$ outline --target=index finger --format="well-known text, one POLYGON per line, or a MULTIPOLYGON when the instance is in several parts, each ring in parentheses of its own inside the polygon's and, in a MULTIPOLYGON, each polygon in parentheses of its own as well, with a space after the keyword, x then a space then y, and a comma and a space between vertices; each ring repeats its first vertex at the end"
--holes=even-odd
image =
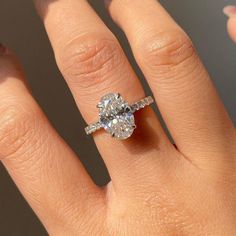
POLYGON ((23 80, 23 75, 19 71, 19 65, 16 64, 13 55, 6 50, 0 47, 0 160, 6 168, 14 181, 30 205, 43 223, 50 234, 54 234, 71 221, 82 224, 88 213, 85 212, 93 201, 98 206, 100 202, 94 199, 101 198, 102 191, 94 184, 77 157, 52 127, 30 94, 23 80))

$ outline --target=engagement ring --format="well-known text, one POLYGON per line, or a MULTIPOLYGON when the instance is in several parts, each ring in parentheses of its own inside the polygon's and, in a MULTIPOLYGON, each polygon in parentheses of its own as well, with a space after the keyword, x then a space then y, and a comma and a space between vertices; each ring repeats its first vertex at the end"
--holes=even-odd
POLYGON ((134 113, 139 110, 147 106, 151 105, 154 101, 151 96, 146 97, 135 103, 131 105, 128 104, 119 93, 111 93, 102 97, 100 101, 97 106, 99 110, 99 121, 93 124, 92 124, 85 128, 87 135, 89 135, 103 128, 106 131, 113 137, 122 140, 129 138, 133 133, 136 127, 135 122, 134 113))

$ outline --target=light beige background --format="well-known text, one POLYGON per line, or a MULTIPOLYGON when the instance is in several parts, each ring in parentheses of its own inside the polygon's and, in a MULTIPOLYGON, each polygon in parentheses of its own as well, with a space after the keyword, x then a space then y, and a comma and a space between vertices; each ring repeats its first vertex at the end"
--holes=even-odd
MULTIPOLYGON (((53 124, 64 138, 79 155, 91 175, 98 184, 103 184, 109 180, 104 166, 95 148, 91 139, 86 137, 83 130, 84 122, 83 122, 71 96, 55 64, 52 51, 42 25, 36 14, 31 0, 0 0, 0 41, 12 48, 17 54, 21 61, 24 67, 31 87, 34 95, 39 103, 46 113, 53 124)), ((201 0, 195 1, 187 0, 161 1, 174 17, 191 36, 223 99, 234 121, 236 122, 236 82, 235 78, 236 72, 236 47, 230 40, 227 35, 225 26, 226 20, 222 13, 222 8, 227 4, 236 4, 236 1, 210 0, 201 0)), ((0 166, 0 236, 30 236, 47 235, 40 223, 20 194, 1 165, 0 166)), ((106 14, 102 5, 102 0, 92 0, 93 4, 96 9, 102 16, 107 23, 119 36, 122 43, 129 52, 128 45, 123 35, 111 22, 106 14)), ((133 64, 140 77, 142 77, 134 63, 133 64)))

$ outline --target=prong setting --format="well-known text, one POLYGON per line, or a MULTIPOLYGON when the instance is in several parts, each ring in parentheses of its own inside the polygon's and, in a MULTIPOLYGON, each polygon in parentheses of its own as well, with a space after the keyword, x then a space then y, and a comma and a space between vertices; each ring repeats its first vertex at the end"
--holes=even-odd
POLYGON ((85 130, 87 134, 91 134, 102 128, 106 130, 111 136, 111 137, 122 140, 129 138, 137 127, 135 123, 134 113, 139 110, 153 103, 154 101, 151 97, 147 97, 136 102, 136 103, 129 105, 123 98, 119 93, 112 93, 106 95, 102 97, 99 103, 96 105, 99 110, 99 121, 86 127, 85 130))
POLYGON ((119 93, 118 94, 117 92, 116 97, 118 100, 121 96, 121 94, 119 93))
POLYGON ((97 104, 97 108, 100 109, 102 108, 102 104, 100 102, 97 104))

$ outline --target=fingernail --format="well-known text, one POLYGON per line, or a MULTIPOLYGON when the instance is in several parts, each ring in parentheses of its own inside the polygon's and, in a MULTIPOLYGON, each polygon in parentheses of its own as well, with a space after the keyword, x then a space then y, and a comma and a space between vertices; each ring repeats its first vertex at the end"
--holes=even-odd
POLYGON ((226 6, 223 10, 224 14, 229 17, 232 18, 232 17, 236 17, 236 6, 235 6, 229 5, 231 6, 226 6))
POLYGON ((108 8, 112 0, 104 0, 105 7, 108 8))
POLYGON ((4 45, 0 43, 0 55, 4 55, 5 54, 7 50, 5 46, 2 46, 4 45))

